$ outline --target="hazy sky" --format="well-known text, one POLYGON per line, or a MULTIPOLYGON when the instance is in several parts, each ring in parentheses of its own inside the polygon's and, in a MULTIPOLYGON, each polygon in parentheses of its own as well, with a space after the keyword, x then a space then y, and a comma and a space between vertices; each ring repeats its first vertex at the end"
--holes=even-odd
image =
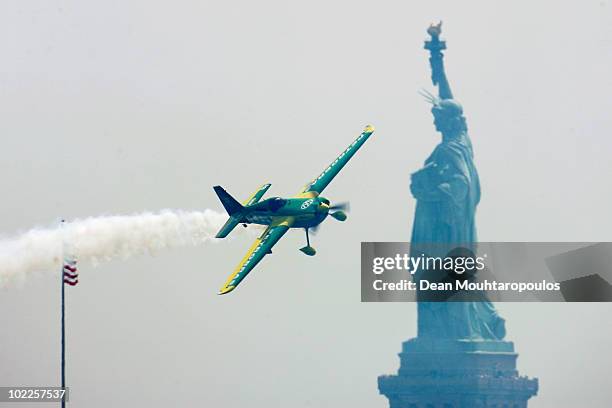
MULTIPOLYGON (((417 334, 415 304, 360 304, 359 242, 409 240, 414 204, 408 189, 409 173, 417 169, 438 141, 428 107, 416 91, 431 86, 426 52, 422 48, 428 22, 442 18, 448 46, 446 66, 456 97, 464 106, 484 190, 477 221, 481 241, 611 241, 611 175, 612 5, 607 1, 431 1, 427 2, 371 1, 306 2, 262 1, 93 2, 34 0, 0 2, 0 177, 2 192, 0 230, 6 236, 59 219, 170 208, 222 210, 211 186, 219 184, 242 200, 264 182, 272 182, 271 195, 292 195, 317 174, 371 122, 378 130, 325 192, 332 201, 351 200, 352 212, 344 225, 328 219, 313 241, 318 256, 309 259, 297 250, 305 244, 302 231, 290 232, 232 295, 220 297, 215 293, 251 244, 246 236, 209 246, 176 250, 81 270, 81 284, 68 290, 68 381, 74 407, 181 406, 266 407, 387 407, 387 399, 378 395, 376 376, 397 371, 401 342, 417 334)), ((507 321, 508 339, 516 343, 520 373, 540 378, 540 394, 530 402, 530 408, 610 407, 610 304, 503 304, 498 306, 507 321)), ((0 385, 50 385, 59 383, 59 277, 46 272, 0 294, 0 385)))

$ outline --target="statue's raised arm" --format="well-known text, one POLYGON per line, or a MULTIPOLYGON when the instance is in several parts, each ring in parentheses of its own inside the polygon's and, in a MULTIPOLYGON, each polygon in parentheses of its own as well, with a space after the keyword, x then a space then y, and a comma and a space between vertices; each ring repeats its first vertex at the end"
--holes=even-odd
POLYGON ((424 48, 430 51, 430 57, 429 59, 432 72, 431 76, 433 84, 438 86, 439 94, 439 99, 453 99, 452 93, 444 68, 443 55, 442 50, 446 49, 446 42, 440 40, 442 22, 440 21, 437 25, 431 24, 427 30, 427 33, 431 36, 431 40, 425 42, 424 48))
POLYGON ((455 139, 462 135, 466 146, 471 150, 471 143, 467 134, 467 125, 466 120, 463 114, 463 107, 453 96, 445 71, 443 61, 444 56, 442 51, 446 49, 446 43, 440 39, 442 22, 436 24, 431 24, 426 32, 431 36, 430 40, 425 42, 424 48, 429 51, 430 57, 429 59, 431 67, 431 77, 433 84, 438 86, 438 91, 439 95, 435 96, 424 89, 421 93, 432 106, 432 112, 436 129, 442 133, 444 140, 455 139))

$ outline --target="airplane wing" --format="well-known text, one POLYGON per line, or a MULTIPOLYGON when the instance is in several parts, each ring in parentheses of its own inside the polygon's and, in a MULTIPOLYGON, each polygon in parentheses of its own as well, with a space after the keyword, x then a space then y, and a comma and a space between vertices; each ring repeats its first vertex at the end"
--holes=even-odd
POLYGON ((268 189, 270 188, 271 184, 267 183, 267 184, 262 185, 256 192, 243 203, 244 206, 248 206, 258 202, 268 189))
POLYGON ((271 249, 289 229, 292 223, 292 219, 288 217, 275 222, 267 228, 261 236, 256 240, 242 260, 219 291, 219 295, 228 293, 235 289, 238 285, 248 274, 263 258, 266 254, 271 253, 271 249))
POLYGON ((374 131, 374 126, 368 125, 356 140, 333 161, 321 174, 310 183, 306 185, 298 197, 311 197, 318 196, 340 171, 371 135, 374 131))

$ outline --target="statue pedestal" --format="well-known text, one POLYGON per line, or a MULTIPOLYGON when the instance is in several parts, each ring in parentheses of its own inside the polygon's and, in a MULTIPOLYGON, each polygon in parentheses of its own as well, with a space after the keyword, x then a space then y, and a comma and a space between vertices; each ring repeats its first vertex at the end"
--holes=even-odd
POLYGON ((516 366, 517 355, 512 342, 483 340, 455 340, 415 338, 403 343, 398 374, 378 377, 379 392, 389 398, 390 408, 526 408, 528 399, 537 394, 538 380, 519 376, 516 366))

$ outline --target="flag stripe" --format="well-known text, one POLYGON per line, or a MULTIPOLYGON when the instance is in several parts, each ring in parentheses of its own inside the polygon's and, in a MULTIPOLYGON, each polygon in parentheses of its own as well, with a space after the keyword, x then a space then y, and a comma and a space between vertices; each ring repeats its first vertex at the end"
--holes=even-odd
POLYGON ((65 259, 63 265, 63 282, 71 286, 75 286, 78 282, 78 273, 75 259, 65 259))

